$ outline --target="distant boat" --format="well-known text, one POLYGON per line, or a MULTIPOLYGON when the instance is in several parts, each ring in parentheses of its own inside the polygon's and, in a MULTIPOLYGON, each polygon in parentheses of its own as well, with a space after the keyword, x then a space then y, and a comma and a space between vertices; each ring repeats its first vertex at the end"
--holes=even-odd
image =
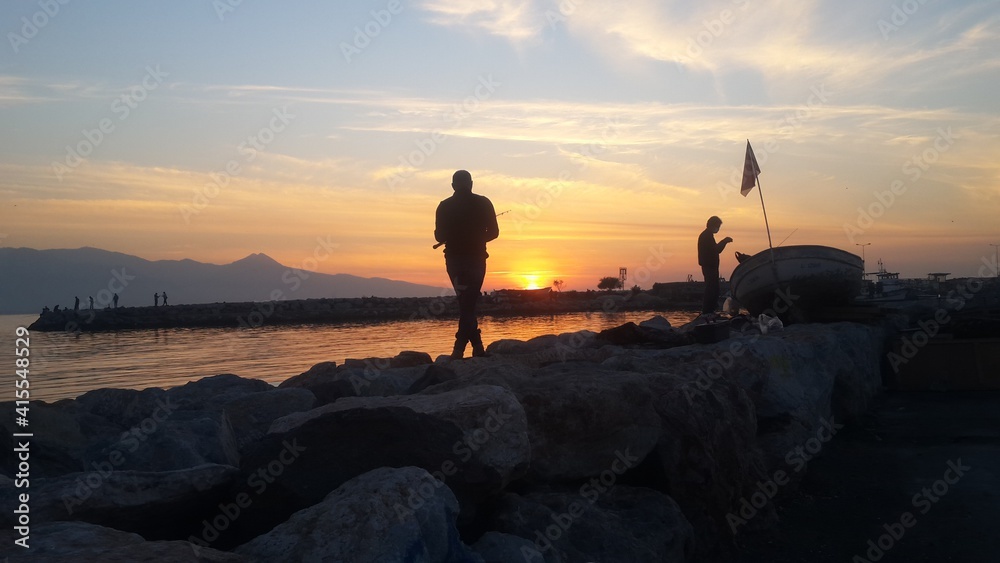
POLYGON ((732 296, 754 316, 765 313, 778 316, 787 322, 807 320, 811 312, 821 308, 850 305, 861 290, 864 269, 862 259, 857 255, 835 248, 816 245, 800 245, 775 248, 763 251, 743 260, 735 269, 731 277, 732 296))
POLYGON ((864 304, 875 303, 883 303, 916 299, 915 291, 905 286, 899 278, 899 273, 887 272, 881 259, 878 261, 879 271, 867 275, 874 275, 877 281, 873 283, 869 281, 863 285, 863 290, 857 301, 864 304))

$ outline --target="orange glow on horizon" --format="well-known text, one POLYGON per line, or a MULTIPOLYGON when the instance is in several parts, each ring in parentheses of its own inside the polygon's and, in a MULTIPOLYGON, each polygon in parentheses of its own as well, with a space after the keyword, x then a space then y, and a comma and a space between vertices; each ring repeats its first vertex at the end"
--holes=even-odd
POLYGON ((528 289, 531 290, 535 289, 539 289, 544 286, 541 286, 539 280, 540 276, 532 274, 527 274, 523 276, 524 280, 524 289, 528 289))

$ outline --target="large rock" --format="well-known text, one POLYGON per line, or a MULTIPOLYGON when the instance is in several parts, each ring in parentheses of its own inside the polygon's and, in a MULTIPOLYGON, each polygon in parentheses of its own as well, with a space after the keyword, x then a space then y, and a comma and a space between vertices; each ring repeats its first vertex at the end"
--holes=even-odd
MULTIPOLYGON (((64 474, 83 470, 84 466, 82 458, 89 439, 74 414, 56 406, 48 405, 36 401, 29 404, 30 422, 30 430, 34 435, 31 439, 31 468, 33 476, 44 477, 53 477, 64 474)), ((6 452, 10 452, 17 446, 13 434, 27 431, 15 424, 15 418, 9 415, 0 418, 0 444, 6 452)), ((17 472, 18 456, 7 454, 0 459, 0 473, 12 478, 17 472)), ((4 402, 0 406, 7 413, 15 413, 14 402, 4 402)), ((110 432, 115 432, 119 429, 100 418, 103 427, 110 432)))
POLYGON ((482 557, 485 563, 508 563, 516 561, 527 563, 544 563, 545 559, 541 551, 530 540, 517 536, 494 531, 490 531, 480 537, 472 547, 477 554, 482 557))
POLYGON ((322 362, 312 366, 309 370, 286 380, 278 385, 279 389, 296 388, 306 389, 314 394, 318 405, 328 404, 339 398, 349 396, 355 396, 354 387, 349 380, 337 377, 337 366, 335 362, 322 362))
POLYGON ((390 359, 350 360, 342 366, 337 366, 332 362, 323 362, 315 365, 305 372, 280 383, 279 388, 299 388, 311 390, 317 398, 317 405, 324 405, 345 397, 366 396, 387 396, 408 394, 415 383, 425 375, 430 365, 429 355, 415 357, 411 354, 390 359))
POLYGON ((93 444, 84 455, 85 466, 89 467, 113 459, 117 459, 116 467, 120 470, 153 471, 170 471, 199 466, 204 464, 239 465, 239 456, 236 438, 229 423, 221 412, 179 411, 166 420, 151 419, 109 440, 99 441, 93 444))
POLYGON ((280 561, 399 561, 437 563, 476 561, 475 555, 461 542, 456 525, 458 503, 449 488, 423 469, 412 467, 374 469, 344 483, 325 497, 320 503, 295 513, 289 520, 238 548, 236 552, 251 561, 269 562, 280 561))
POLYGON ((104 388, 87 392, 73 400, 73 407, 75 411, 85 412, 102 418, 124 429, 139 425, 159 409, 177 410, 172 406, 165 389, 149 388, 143 390, 104 388))
POLYGON ((242 449, 263 437, 274 420, 293 413, 310 410, 315 406, 316 400, 315 395, 307 389, 295 388, 270 390, 266 392, 249 394, 229 401, 223 407, 225 419, 231 428, 238 449, 242 449))
POLYGON ((221 374, 215 376, 207 377, 167 390, 167 394, 173 404, 180 410, 211 411, 221 411, 224 404, 245 395, 273 390, 273 386, 262 380, 245 378, 231 374, 221 374))
POLYGON ((433 363, 429 353, 416 351, 403 351, 393 357, 387 358, 372 357, 361 359, 355 359, 349 358, 345 360, 344 367, 349 368, 362 367, 360 368, 373 367, 380 370, 394 368, 414 367, 433 363))
POLYGON ((593 346, 596 334, 588 330, 569 333, 564 333, 557 335, 542 335, 523 341, 512 339, 502 339, 492 342, 487 348, 487 352, 505 355, 515 355, 556 352, 563 350, 567 353, 572 350, 593 346))
POLYGON ((666 320, 659 321, 655 318, 643 322, 638 325, 632 322, 602 331, 596 336, 596 341, 622 346, 637 346, 642 345, 663 348, 692 344, 693 340, 690 335, 672 330, 666 320))
POLYGON ((532 369, 565 362, 583 362, 598 363, 617 353, 614 347, 596 339, 596 333, 585 330, 577 332, 538 336, 525 342, 507 339, 495 341, 486 348, 489 353, 500 358, 492 359, 474 359, 470 362, 474 365, 499 361, 508 365, 516 364, 532 369))
MULTIPOLYGON (((744 499, 750 499, 759 484, 769 481, 764 461, 756 440, 757 429, 753 403, 743 389, 733 381, 722 378, 703 390, 697 387, 693 374, 650 373, 647 380, 656 410, 662 422, 662 431, 656 447, 640 470, 648 469, 645 474, 662 476, 662 480, 651 480, 649 484, 670 495, 679 505, 697 532, 695 553, 704 559, 718 558, 734 547, 734 532, 728 516, 739 513, 744 499)), ((757 511, 754 525, 763 526, 774 522, 774 506, 768 505, 757 511)))
POLYGON ((642 467, 644 474, 662 474, 662 480, 649 481, 650 485, 669 493, 679 503, 698 532, 697 553, 703 557, 719 557, 716 547, 732 547, 733 534, 771 524, 775 517, 772 497, 794 492, 807 462, 838 429, 838 413, 861 413, 878 388, 879 331, 860 325, 840 323, 831 325, 798 324, 765 336, 755 333, 739 335, 719 343, 660 350, 628 350, 604 362, 605 367, 647 373, 656 408, 664 423, 661 439, 646 465, 655 464, 655 472, 642 467), (773 480, 779 479, 783 486, 773 487, 773 480), (761 494, 767 502, 759 509, 761 494))
POLYGON ((389 397, 363 397, 345 398, 307 412, 293 414, 275 421, 268 435, 248 450, 241 461, 241 468, 249 485, 259 485, 260 494, 255 494, 253 505, 221 541, 241 542, 274 526, 294 511, 319 502, 332 490, 353 477, 379 467, 401 467, 411 465, 424 468, 448 484, 459 498, 465 515, 473 517, 475 504, 524 474, 531 459, 524 411, 514 395, 501 387, 477 386, 442 394, 389 397))
POLYGON ((880 386, 879 358, 881 353, 880 330, 852 323, 798 324, 767 335, 753 334, 737 336, 715 344, 687 346, 657 351, 632 350, 605 361, 605 367, 644 372, 660 372, 668 370, 694 377, 692 390, 697 393, 710 388, 723 379, 737 382, 747 393, 753 402, 759 430, 758 439, 770 471, 786 467, 785 458, 794 448, 802 445, 838 416, 853 415, 863 411, 880 386))
MULTIPOLYGON (((33 436, 33 476, 52 477, 82 471, 113 458, 119 459, 116 470, 167 471, 211 463, 238 465, 236 441, 229 423, 221 413, 225 404, 250 395, 275 390, 272 386, 262 381, 242 378, 234 375, 220 375, 195 381, 170 390, 152 388, 143 390, 101 389, 86 393, 75 400, 64 400, 51 405, 36 402, 30 407, 33 436)), ((13 467, 8 460, 0 469, 10 476, 13 467)), ((0 444, 12 446, 9 433, 5 432, 0 444)))
POLYGON ((0 550, 0 557, 4 557, 4 561, 40 563, 63 563, 67 561, 95 561, 121 563, 131 563, 139 561, 158 561, 202 563, 239 563, 247 560, 243 557, 235 554, 199 547, 184 541, 147 541, 140 535, 82 522, 56 522, 32 525, 28 550, 13 544, 15 538, 8 530, 0 534, 0 540, 3 546, 0 550))
MULTIPOLYGON (((113 458, 119 459, 116 470, 168 471, 208 464, 239 465, 239 448, 261 437, 275 418, 312 407, 316 400, 308 390, 279 390, 262 381, 225 374, 194 381, 166 391, 160 389, 132 390, 105 389, 89 392, 78 399, 59 404, 64 420, 62 433, 76 440, 72 450, 64 450, 67 457, 75 457, 78 462, 72 469, 77 472, 113 458)), ((51 447, 48 451, 59 452, 61 448, 51 447)))
POLYGON ((502 385, 513 392, 524 407, 527 417, 532 456, 528 478, 537 481, 555 481, 585 478, 600 473, 620 453, 642 459, 651 451, 659 438, 660 424, 643 376, 602 368, 587 361, 555 364, 527 373, 514 370, 508 373, 501 369, 481 370, 425 390, 429 394, 480 384, 502 385))
MULTIPOLYGON (((30 505, 32 521, 82 521, 141 534, 145 537, 155 539, 186 536, 194 523, 190 521, 193 516, 216 508, 217 503, 227 494, 239 473, 236 467, 208 465, 183 470, 164 472, 144 472, 116 470, 110 461, 106 461, 87 472, 70 474, 56 478, 31 480, 30 505)), ((17 506, 16 499, 25 489, 16 489, 11 481, 0 486, 0 500, 6 506, 17 506)), ((6 510, 0 518, 0 522, 6 527, 14 526, 14 514, 6 510)))
POLYGON ((685 562, 692 553, 692 528, 675 502, 668 496, 650 489, 616 484, 614 478, 599 477, 587 482, 577 490, 561 490, 530 493, 524 496, 508 493, 502 497, 489 523, 490 529, 532 540, 534 549, 521 546, 521 560, 530 561, 540 552, 548 562, 576 562, 599 561, 603 563, 647 561, 685 562))

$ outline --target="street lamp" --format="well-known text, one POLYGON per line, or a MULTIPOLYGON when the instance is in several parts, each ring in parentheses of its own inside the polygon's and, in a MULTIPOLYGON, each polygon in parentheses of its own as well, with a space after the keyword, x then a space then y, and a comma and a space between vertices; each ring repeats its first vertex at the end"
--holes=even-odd
POLYGON ((995 275, 996 277, 1000 278, 1000 244, 992 244, 991 242, 990 246, 992 246, 996 249, 995 252, 995 263, 994 261, 995 275))
MULTIPOLYGON (((871 245, 870 241, 869 243, 854 243, 858 246, 861 246, 862 248, 863 271, 865 268, 865 247, 871 245)), ((863 278, 867 278, 867 272, 863 272, 863 278)))

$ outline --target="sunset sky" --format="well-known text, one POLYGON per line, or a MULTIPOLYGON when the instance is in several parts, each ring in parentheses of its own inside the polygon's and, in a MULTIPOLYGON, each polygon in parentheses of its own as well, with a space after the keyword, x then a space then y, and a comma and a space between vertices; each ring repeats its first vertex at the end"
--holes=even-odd
POLYGON ((168 2, 33 0, 2 3, 0 58, 0 245, 41 249, 91 246, 148 258, 227 263, 260 251, 291 267, 320 255, 316 270, 448 285, 440 250, 432 250, 435 206, 451 193, 450 176, 465 168, 501 215, 501 238, 491 244, 486 290, 566 281, 564 289, 595 289, 598 279, 628 267, 629 285, 700 278, 694 242, 711 214, 725 220, 720 234, 735 239, 721 262, 725 278, 736 264, 731 249, 752 254, 768 247, 758 191, 742 198, 738 187, 747 138, 756 151, 774 244, 823 244, 866 255, 870 272, 879 258, 904 277, 924 277, 929 271, 975 276, 1000 240, 1000 1, 776 1, 421 0, 355 1, 176 0, 168 2))

